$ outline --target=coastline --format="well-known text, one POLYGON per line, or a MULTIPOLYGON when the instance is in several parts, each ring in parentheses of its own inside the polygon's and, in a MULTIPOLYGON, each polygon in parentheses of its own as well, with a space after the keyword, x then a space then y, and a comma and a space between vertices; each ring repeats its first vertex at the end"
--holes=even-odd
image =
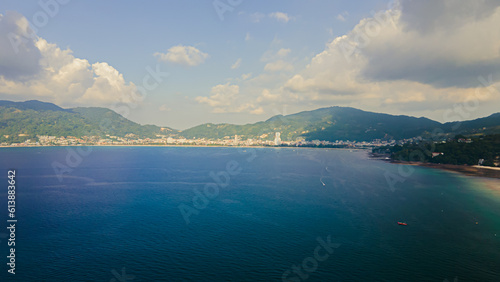
POLYGON ((230 146, 232 145, 159 145, 155 144, 149 145, 143 144, 139 145, 127 144, 108 144, 104 145, 46 145, 24 146, 0 146, 0 150, 3 148, 37 148, 74 147, 156 147, 183 148, 181 147, 190 148, 242 148, 248 149, 252 148, 261 149, 267 148, 278 149, 317 149, 338 150, 361 151, 368 150, 365 148, 335 148, 325 147, 291 146, 268 146, 246 145, 230 146))
POLYGON ((55 147, 193 147, 212 148, 210 147, 219 148, 268 148, 291 149, 324 149, 347 150, 366 150, 366 148, 334 148, 330 147, 304 146, 273 146, 251 145, 240 145, 236 146, 230 145, 161 145, 153 144, 149 145, 145 144, 138 145, 130 144, 101 144, 99 145, 44 145, 22 146, 0 146, 0 148, 32 148, 55 147))
POLYGON ((494 195, 499 201, 500 199, 500 189, 499 180, 492 178, 481 178, 479 179, 483 191, 491 193, 491 195, 494 195))
POLYGON ((416 162, 411 162, 390 160, 389 162, 394 164, 413 165, 431 168, 444 170, 463 174, 469 176, 481 177, 490 178, 500 179, 500 168, 492 167, 479 166, 475 165, 473 166, 463 165, 441 164, 430 163, 416 162))

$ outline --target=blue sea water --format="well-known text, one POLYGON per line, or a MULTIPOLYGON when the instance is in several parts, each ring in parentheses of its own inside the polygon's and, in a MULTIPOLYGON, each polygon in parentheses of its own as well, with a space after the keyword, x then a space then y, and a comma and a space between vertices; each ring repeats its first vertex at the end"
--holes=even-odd
POLYGON ((433 169, 396 165, 368 158, 367 151, 319 149, 261 148, 125 147, 92 147, 89 153, 78 147, 44 147, 40 148, 1 148, 0 153, 0 219, 1 281, 440 281, 500 281, 500 201, 497 196, 485 192, 481 179, 433 169), (7 174, 8 169, 16 169, 16 275, 8 274, 7 174), (406 221, 408 226, 397 225, 397 221, 406 221))

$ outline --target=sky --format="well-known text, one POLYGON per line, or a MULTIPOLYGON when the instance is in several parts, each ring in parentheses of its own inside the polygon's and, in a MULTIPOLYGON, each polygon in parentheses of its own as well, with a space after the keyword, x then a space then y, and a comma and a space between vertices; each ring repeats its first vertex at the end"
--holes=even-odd
POLYGON ((108 1, 46 0, 29 1, 2 0, 0 7, 0 99, 13 101, 38 100, 54 103, 65 108, 97 106, 109 108, 138 123, 172 127, 181 130, 207 122, 243 124, 265 120, 277 114, 288 114, 330 106, 347 106, 369 111, 430 118, 442 122, 480 118, 500 111, 500 1, 492 0, 381 1, 297 0, 258 1, 242 0, 108 1))

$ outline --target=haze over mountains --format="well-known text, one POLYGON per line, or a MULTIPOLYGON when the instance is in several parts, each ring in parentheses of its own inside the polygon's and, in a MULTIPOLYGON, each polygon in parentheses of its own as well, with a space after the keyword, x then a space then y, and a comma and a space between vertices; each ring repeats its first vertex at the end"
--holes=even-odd
POLYGON ((441 132, 449 135, 462 134, 487 134, 500 133, 500 113, 474 120, 459 122, 442 123, 424 118, 369 112, 347 107, 330 107, 283 116, 277 115, 265 121, 242 125, 206 123, 181 131, 166 127, 162 127, 155 125, 141 125, 129 120, 107 108, 87 107, 64 109, 54 104, 32 100, 24 102, 0 101, 0 139, 4 140, 6 136, 26 136, 47 135, 58 136, 113 135, 122 137, 131 133, 141 137, 153 137, 159 134, 170 136, 184 137, 190 139, 212 139, 233 138, 236 134, 242 139, 273 139, 275 132, 280 132, 282 140, 289 141, 298 139, 333 141, 337 140, 368 141, 375 139, 402 139, 420 136, 430 138, 433 132, 441 132))

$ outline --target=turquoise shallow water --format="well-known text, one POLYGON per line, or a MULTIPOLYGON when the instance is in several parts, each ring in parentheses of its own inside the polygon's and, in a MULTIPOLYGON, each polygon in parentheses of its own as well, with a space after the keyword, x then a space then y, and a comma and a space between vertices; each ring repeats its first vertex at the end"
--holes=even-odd
POLYGON ((16 276, 7 274, 6 258, 8 250, 5 232, 0 231, 3 265, 0 281, 441 281, 500 281, 500 207, 498 198, 482 191, 480 179, 432 169, 417 167, 405 167, 369 159, 364 151, 314 149, 232 148, 96 147, 80 160, 68 156, 68 148, 4 148, 0 150, 1 181, 6 184, 0 195, 0 224, 7 226, 7 169, 17 169, 16 276), (69 170, 58 179, 53 164, 67 165, 69 170), (406 221, 408 226, 398 226, 397 221, 406 221), (324 248, 320 241, 331 242, 324 248), (207 196, 203 191, 208 184, 207 196), (392 187, 387 180, 395 181, 392 187))

